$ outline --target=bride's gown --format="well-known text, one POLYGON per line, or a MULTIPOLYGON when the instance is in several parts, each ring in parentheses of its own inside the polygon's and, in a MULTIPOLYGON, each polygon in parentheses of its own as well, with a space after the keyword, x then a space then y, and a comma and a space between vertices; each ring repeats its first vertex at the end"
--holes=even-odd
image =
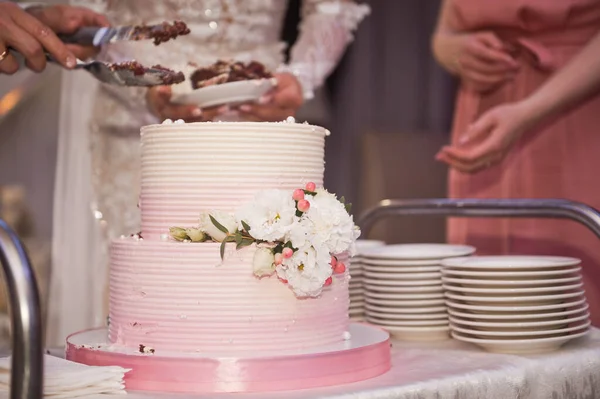
MULTIPOLYGON (((139 180, 139 127, 158 122, 146 109, 143 89, 126 89, 98 85, 86 75, 64 72, 59 147, 54 206, 53 265, 51 284, 48 339, 50 345, 61 345, 68 334, 81 329, 104 325, 107 312, 105 306, 108 240, 123 234, 136 233, 139 228, 139 211, 137 207, 139 180)), ((353 31, 368 12, 368 7, 343 0, 303 0, 299 39, 292 49, 290 65, 283 65, 284 44, 279 40, 288 0, 71 0, 72 4, 86 6, 106 13, 115 25, 149 24, 175 20, 184 20, 192 31, 190 35, 156 46, 151 42, 120 43, 109 47, 101 57, 115 61, 135 59, 147 65, 159 64, 175 68, 184 68, 188 63, 209 64, 219 59, 258 60, 274 70, 294 72, 302 84, 306 98, 310 98, 337 64, 347 45, 351 42, 353 31)))

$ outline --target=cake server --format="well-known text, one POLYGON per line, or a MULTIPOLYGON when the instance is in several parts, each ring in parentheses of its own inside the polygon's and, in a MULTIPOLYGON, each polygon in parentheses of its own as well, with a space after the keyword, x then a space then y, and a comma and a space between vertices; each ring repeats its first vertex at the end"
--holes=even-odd
POLYGON ((190 33, 186 25, 177 21, 173 24, 164 23, 155 25, 143 26, 101 27, 83 27, 73 34, 67 35, 59 35, 59 37, 64 43, 92 46, 100 46, 106 44, 111 44, 120 41, 136 41, 153 39, 158 40, 161 35, 168 34, 169 29, 176 29, 171 33, 170 38, 180 35, 184 35, 190 33))
MULTIPOLYGON (((148 68, 138 63, 133 61, 121 63, 108 63, 95 60, 85 62, 77 59, 77 63, 74 69, 82 69, 87 71, 92 74, 95 78, 103 83, 120 86, 145 86, 145 87, 176 84, 185 80, 183 73, 156 66, 148 68)), ((21 54, 13 50, 10 51, 17 59, 20 64, 24 66, 24 59, 21 54)), ((46 53, 46 58, 49 62, 58 63, 50 54, 46 53)))

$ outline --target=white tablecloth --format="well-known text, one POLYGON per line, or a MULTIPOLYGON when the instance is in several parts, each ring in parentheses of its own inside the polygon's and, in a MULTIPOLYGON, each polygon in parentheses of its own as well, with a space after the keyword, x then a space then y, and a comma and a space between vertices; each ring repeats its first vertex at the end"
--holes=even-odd
MULTIPOLYGON (((159 394, 130 392, 126 399, 164 399, 169 398, 192 399, 222 398, 251 399, 454 399, 600 399, 600 330, 595 329, 586 337, 569 343, 559 351, 541 355, 523 357, 488 353, 475 347, 452 340, 436 343, 411 343, 394 341, 393 346, 393 368, 388 373, 367 381, 333 387, 301 391, 266 394, 228 394, 191 396, 187 395, 159 394)), ((91 396, 87 399, 109 399, 114 396, 91 396)))

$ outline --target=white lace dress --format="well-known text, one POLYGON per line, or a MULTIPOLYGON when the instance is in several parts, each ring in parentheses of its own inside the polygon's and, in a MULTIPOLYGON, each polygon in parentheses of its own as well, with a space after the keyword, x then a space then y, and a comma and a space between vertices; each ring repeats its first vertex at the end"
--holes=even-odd
MULTIPOLYGON (((67 71, 63 75, 63 95, 61 101, 61 125, 54 206, 53 263, 48 336, 49 344, 61 344, 65 336, 73 331, 104 324, 106 315, 107 240, 139 231, 139 211, 137 207, 139 180, 139 127, 158 122, 147 110, 142 89, 125 89, 98 85, 87 76, 67 71)), ((283 65, 284 44, 279 40, 288 0, 71 0, 72 4, 86 6, 106 13, 114 25, 149 24, 175 20, 184 20, 192 30, 191 34, 155 47, 151 42, 120 43, 106 48, 100 56, 113 61, 135 59, 147 65, 159 64, 174 68, 185 68, 189 61, 204 66, 219 59, 258 60, 274 70, 284 70, 294 73, 303 85, 305 96, 308 100, 335 67, 353 36, 353 31, 369 11, 368 7, 348 0, 303 0, 299 39, 292 49, 290 65, 283 65)))

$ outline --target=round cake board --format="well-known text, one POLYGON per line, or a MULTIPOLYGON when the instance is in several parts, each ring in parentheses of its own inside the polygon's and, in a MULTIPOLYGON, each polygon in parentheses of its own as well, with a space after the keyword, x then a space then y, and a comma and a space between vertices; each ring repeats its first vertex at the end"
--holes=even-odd
POLYGON ((125 374, 125 390, 140 391, 151 391, 175 393, 260 392, 294 390, 336 385, 366 380, 387 372, 391 367, 391 352, 389 334, 379 328, 367 324, 351 323, 349 327, 350 338, 339 343, 299 353, 278 354, 274 353, 245 357, 210 357, 197 353, 184 353, 168 352, 142 353, 131 348, 120 347, 109 343, 106 329, 87 330, 70 335, 67 339, 66 358, 71 361, 93 366, 120 366, 131 370, 125 374))

